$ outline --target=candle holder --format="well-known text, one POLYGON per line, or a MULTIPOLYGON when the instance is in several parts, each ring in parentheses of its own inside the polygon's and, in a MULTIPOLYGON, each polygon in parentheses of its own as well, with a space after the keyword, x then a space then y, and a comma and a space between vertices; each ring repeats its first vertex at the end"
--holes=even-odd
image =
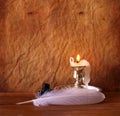
POLYGON ((84 72, 83 71, 86 66, 74 66, 76 67, 71 67, 74 69, 73 78, 77 79, 76 80, 74 84, 74 87, 79 88, 84 88, 83 84, 84 85, 85 85, 84 80, 84 72))

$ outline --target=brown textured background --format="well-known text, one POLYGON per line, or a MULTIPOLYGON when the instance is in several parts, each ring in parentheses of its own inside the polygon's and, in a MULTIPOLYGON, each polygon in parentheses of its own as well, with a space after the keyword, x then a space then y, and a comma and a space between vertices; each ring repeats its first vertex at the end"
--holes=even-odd
POLYGON ((81 57, 89 61, 91 65, 92 70, 91 75, 91 85, 99 86, 105 90, 113 91, 120 90, 120 0, 0 0, 0 91, 37 91, 41 86, 43 82, 48 82, 54 87, 58 85, 68 84, 73 83, 72 73, 73 71, 69 64, 69 57, 71 56, 75 57, 79 53, 81 57))

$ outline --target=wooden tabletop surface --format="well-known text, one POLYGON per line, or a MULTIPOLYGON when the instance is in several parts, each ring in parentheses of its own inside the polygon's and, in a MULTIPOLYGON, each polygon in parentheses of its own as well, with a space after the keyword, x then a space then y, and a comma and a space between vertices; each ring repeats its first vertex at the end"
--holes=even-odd
POLYGON ((17 102, 33 99, 34 98, 34 94, 30 93, 0 93, 0 116, 120 116, 120 92, 105 92, 106 98, 104 102, 98 104, 90 105, 83 105, 65 106, 48 106, 34 107, 32 103, 21 105, 16 105, 17 102))

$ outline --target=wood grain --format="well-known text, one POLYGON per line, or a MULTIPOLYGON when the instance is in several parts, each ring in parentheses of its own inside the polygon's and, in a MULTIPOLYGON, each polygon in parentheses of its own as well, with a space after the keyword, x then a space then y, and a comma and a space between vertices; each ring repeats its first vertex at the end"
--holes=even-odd
POLYGON ((51 84, 52 88, 58 85, 70 84, 74 82, 72 75, 73 70, 69 65, 69 57, 71 56, 75 57, 79 53, 81 57, 89 61, 91 65, 91 85, 98 86, 104 90, 111 91, 115 91, 120 90, 120 53, 119 55, 120 47, 120 0, 49 0, 11 0, 0 0, 0 91, 37 91, 41 86, 43 82, 47 82, 51 84))

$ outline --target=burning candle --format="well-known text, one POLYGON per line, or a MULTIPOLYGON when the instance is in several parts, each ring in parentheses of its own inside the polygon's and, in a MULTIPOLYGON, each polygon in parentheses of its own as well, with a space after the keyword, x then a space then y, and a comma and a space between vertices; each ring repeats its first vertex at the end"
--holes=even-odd
POLYGON ((76 78, 76 83, 74 83, 78 86, 80 81, 79 81, 81 77, 80 78, 82 70, 84 70, 84 83, 87 88, 89 81, 90 83, 90 65, 88 61, 84 59, 81 60, 80 57, 79 53, 76 57, 76 61, 75 62, 73 57, 70 57, 70 65, 74 70, 73 77, 76 78))
POLYGON ((80 57, 79 53, 76 57, 76 62, 75 62, 73 57, 70 57, 70 65, 73 67, 79 67, 84 65, 81 65, 80 61, 80 57))
POLYGON ((102 90, 101 89, 93 86, 90 86, 88 85, 90 81, 90 70, 91 72, 90 64, 87 60, 83 59, 81 60, 79 53, 76 57, 76 58, 75 62, 73 57, 70 57, 70 65, 74 70, 73 76, 76 80, 76 82, 74 84, 75 87, 79 88, 80 87, 88 89, 92 89, 98 91, 102 90))

